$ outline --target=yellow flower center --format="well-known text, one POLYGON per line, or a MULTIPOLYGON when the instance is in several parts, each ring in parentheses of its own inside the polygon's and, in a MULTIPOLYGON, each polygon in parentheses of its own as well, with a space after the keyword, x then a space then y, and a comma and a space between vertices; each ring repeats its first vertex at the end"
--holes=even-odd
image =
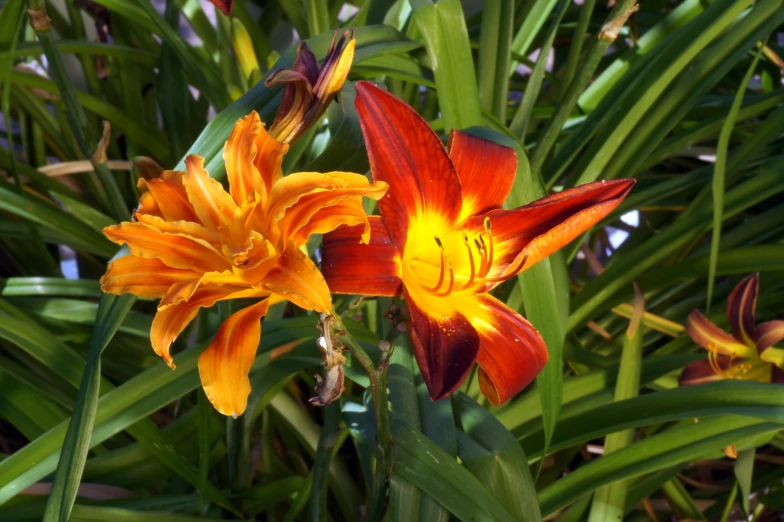
MULTIPOLYGON (((443 297, 456 293, 473 294, 484 292, 487 284, 499 282, 505 279, 501 277, 488 277, 494 261, 494 244, 491 221, 486 217, 482 232, 470 234, 459 230, 448 230, 439 236, 438 231, 445 228, 434 222, 431 226, 412 226, 411 230, 419 231, 410 235, 406 246, 403 264, 403 278, 406 284, 413 284, 433 295, 443 297)), ((524 257, 518 264, 520 268, 527 261, 524 257)))

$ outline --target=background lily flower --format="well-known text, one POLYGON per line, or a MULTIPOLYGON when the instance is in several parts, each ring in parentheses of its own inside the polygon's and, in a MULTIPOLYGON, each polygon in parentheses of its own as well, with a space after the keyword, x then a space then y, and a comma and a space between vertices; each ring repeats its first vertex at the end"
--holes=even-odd
POLYGON ((169 349, 176 338, 203 307, 209 307, 222 300, 259 297, 261 301, 231 315, 220 328, 211 344, 199 358, 199 370, 205 392, 218 411, 226 415, 239 415, 244 411, 250 389, 248 373, 254 359, 261 332, 260 321, 272 304, 286 300, 308 310, 331 312, 330 292, 318 269, 302 249, 312 233, 326 233, 342 224, 359 225, 365 242, 371 229, 362 206, 362 195, 379 199, 387 189, 384 182, 371 183, 362 175, 342 172, 293 174, 282 178, 281 161, 289 146, 276 140, 265 129, 255 111, 235 124, 223 151, 231 192, 207 174, 200 156, 190 155, 186 160, 186 172, 164 171, 159 178, 139 181, 144 191, 134 221, 104 228, 105 235, 117 244, 127 244, 132 254, 111 262, 101 282, 103 291, 118 294, 129 292, 139 296, 161 299, 150 333, 154 351, 174 368, 169 349))
POLYGON ((625 179, 593 183, 560 192, 514 210, 501 210, 515 180, 517 161, 514 150, 457 131, 450 135, 448 152, 426 122, 402 101, 368 82, 358 82, 356 103, 374 178, 389 184, 389 191, 379 202, 381 217, 370 217, 371 243, 361 246, 362 229, 342 227, 324 237, 322 271, 333 293, 390 296, 402 293, 409 309, 412 347, 432 399, 447 397, 462 383, 475 362, 479 363, 481 390, 493 404, 500 404, 523 389, 540 371, 549 357, 543 339, 528 321, 487 292, 556 251, 610 213, 628 193, 635 181, 625 179))
POLYGON ((680 378, 680 385, 691 385, 723 379, 738 379, 762 382, 784 383, 784 349, 773 346, 784 338, 784 321, 775 320, 756 325, 755 316, 756 303, 759 289, 759 274, 755 273, 741 281, 729 295, 727 307, 727 316, 732 328, 732 335, 723 331, 697 310, 692 311, 687 321, 687 332, 694 341, 709 352, 708 359, 697 361, 685 367, 680 378))
POLYGON ((338 39, 336 33, 324 60, 320 68, 315 55, 304 42, 299 45, 293 70, 277 70, 266 81, 267 86, 286 84, 279 109, 270 131, 280 142, 289 143, 295 141, 315 123, 321 118, 329 104, 344 84, 353 61, 356 42, 350 29, 338 39))
POLYGON ((214 4, 224 15, 229 16, 231 13, 233 5, 233 0, 210 0, 210 2, 214 4))

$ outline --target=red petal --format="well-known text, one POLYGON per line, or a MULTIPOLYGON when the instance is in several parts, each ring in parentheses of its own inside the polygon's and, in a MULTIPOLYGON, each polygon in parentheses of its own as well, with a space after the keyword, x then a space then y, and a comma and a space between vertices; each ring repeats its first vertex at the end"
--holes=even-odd
POLYGON ((499 208, 503 205, 510 192, 516 176, 517 164, 516 152, 511 148, 499 145, 494 142, 453 130, 449 139, 449 156, 453 163, 458 175, 462 189, 463 203, 461 214, 462 219, 499 208))
MULTIPOLYGON (((689 364, 684 368, 679 379, 680 386, 693 385, 725 379, 724 377, 716 373, 708 359, 703 359, 689 364)), ((726 357, 720 357, 716 360, 723 371, 728 369, 730 360, 726 357)))
POLYGON ((727 316, 732 328, 735 337, 740 343, 753 344, 752 336, 755 328, 755 310, 759 284, 759 274, 756 273, 744 279, 733 289, 728 299, 727 316))
POLYGON ((455 169, 438 137, 421 117, 400 99, 368 82, 357 82, 357 95, 355 103, 364 137, 374 179, 389 183, 389 190, 379 202, 382 215, 392 240, 402 251, 406 242, 408 226, 415 220, 437 220, 449 225, 459 219, 462 203, 460 184, 455 169))
POLYGON ((450 298, 437 298, 427 295, 417 294, 418 303, 404 287, 404 294, 410 318, 410 335, 413 351, 432 400, 437 400, 447 397, 461 385, 473 366, 479 350, 479 335, 466 317, 459 311, 451 307, 449 302, 450 298), (445 308, 447 313, 437 313, 445 308))
POLYGON ((780 342, 784 337, 784 321, 780 320, 775 320, 763 323, 757 326, 754 331, 753 338, 758 350, 760 353, 766 349, 780 342))
POLYGON ((472 321, 480 337, 480 343, 477 361, 480 367, 479 380, 482 393, 495 405, 499 405, 517 394, 535 379, 548 360, 548 352, 543 339, 534 327, 522 316, 489 294, 478 296, 482 315, 479 321, 472 321))
POLYGON ((697 310, 693 310, 689 316, 686 327, 687 332, 693 341, 707 350, 730 356, 743 356, 748 357, 753 355, 753 350, 746 345, 739 343, 734 337, 722 330, 697 310))
POLYGON ((528 268, 566 245, 599 221, 617 207, 636 182, 631 179, 620 179, 586 184, 551 195, 514 210, 497 210, 468 219, 463 227, 472 234, 483 230, 486 217, 490 220, 494 248, 493 267, 489 274, 490 277, 511 277, 524 268, 528 268), (522 267, 519 261, 525 257, 526 261, 522 267), (504 273, 511 267, 510 273, 504 273))
POLYGON ((322 273, 332 293, 378 296, 397 296, 401 291, 400 266, 399 255, 380 217, 371 215, 368 219, 371 227, 369 245, 361 244, 364 226, 342 226, 323 237, 322 254, 322 273))
POLYGON ((232 10, 233 0, 211 0, 209 1, 219 8, 224 15, 229 16, 232 10))

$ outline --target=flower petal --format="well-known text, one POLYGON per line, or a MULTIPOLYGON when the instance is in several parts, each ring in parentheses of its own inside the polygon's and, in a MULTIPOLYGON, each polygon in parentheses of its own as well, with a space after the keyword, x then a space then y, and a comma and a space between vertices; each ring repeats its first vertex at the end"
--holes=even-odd
POLYGON ((266 191, 262 184, 261 176, 254 163, 257 152, 256 139, 261 134, 262 123, 257 112, 253 110, 250 114, 236 122, 226 142, 223 154, 231 195, 237 204, 241 205, 250 199, 255 192, 266 196, 266 191))
POLYGON ((757 325, 752 336, 755 345, 760 353, 766 349, 780 342, 784 337, 784 321, 780 320, 774 320, 757 325))
POLYGON ((384 198, 379 201, 382 216, 393 241, 401 251, 405 247, 408 228, 412 222, 443 222, 447 227, 457 221, 461 211, 462 201, 459 179, 446 151, 438 137, 423 119, 400 99, 368 82, 360 81, 356 85, 357 95, 355 103, 364 137, 374 179, 389 183, 389 189, 384 198))
POLYGON ((716 352, 727 356, 744 357, 748 357, 757 356, 749 346, 740 343, 732 336, 722 330, 709 320, 698 310, 693 310, 689 316, 686 327, 687 332, 694 342, 711 352, 716 352))
POLYGON ((333 37, 332 42, 322 65, 319 76, 314 85, 314 95, 324 107, 341 89, 346 80, 353 62, 356 42, 352 35, 352 31, 347 30, 337 40, 337 31, 333 37))
POLYGON ((499 145, 491 141, 453 130, 450 135, 448 144, 449 156, 457 172, 462 190, 463 201, 460 221, 468 217, 500 208, 506 200, 510 192, 516 176, 517 164, 516 152, 511 148, 499 145))
MULTIPOLYGON (((455 391, 463 382, 473 366, 479 351, 480 338, 476 330, 456 304, 457 298, 439 298, 424 292, 410 293, 408 288, 404 287, 404 294, 410 319, 409 325, 412 348, 416 359, 432 400, 443 399, 455 391)), ((462 298, 463 302, 474 298, 462 298)))
POLYGON ((222 185, 217 181, 211 178, 208 173, 203 167, 204 159, 199 156, 191 154, 185 160, 187 173, 183 177, 183 183, 187 192, 189 200, 193 206, 203 225, 210 230, 215 231, 222 227, 227 227, 233 220, 236 211, 237 205, 229 193, 225 191, 222 185))
POLYGON ((230 270, 222 272, 213 272, 202 274, 195 278, 174 283, 162 297, 157 309, 160 310, 175 305, 183 301, 189 301, 201 285, 233 285, 237 287, 243 286, 245 282, 230 270))
MULTIPOLYGON (((333 205, 347 198, 358 196, 365 196, 377 200, 383 196, 387 188, 386 184, 382 182, 370 183, 366 177, 358 174, 341 172, 323 173, 294 173, 283 178, 273 186, 271 197, 271 205, 266 217, 267 237, 273 243, 281 242, 285 245, 292 234, 306 224, 319 209, 333 205)), ((260 222, 257 226, 263 226, 260 222)))
POLYGON ((322 273, 332 293, 378 296, 390 296, 399 295, 401 291, 401 276, 400 257, 380 217, 371 215, 368 219, 370 226, 370 239, 368 244, 362 244, 365 226, 343 226, 324 236, 322 246, 322 273))
POLYGON ((116 294, 131 293, 140 297, 153 298, 161 298, 172 285, 188 280, 197 279, 202 275, 195 271, 172 268, 163 263, 160 259, 147 259, 131 255, 127 255, 109 263, 107 271, 101 278, 101 288, 103 292, 116 294))
POLYGON ((311 259, 291 242, 278 259, 277 265, 269 271, 262 283, 266 290, 290 301, 303 309, 321 312, 329 312, 332 308, 330 293, 329 289, 322 275, 311 259))
POLYGON ((237 287, 212 285, 203 285, 196 290, 188 301, 182 301, 175 305, 159 309, 152 323, 150 335, 152 346, 156 354, 163 358, 170 367, 174 368, 169 350, 172 343, 196 315, 201 307, 210 307, 220 300, 236 297, 252 297, 246 289, 237 287))
POLYGON ((251 389, 248 374, 253 364, 261 335, 261 318, 267 313, 271 303, 271 299, 265 299, 257 303, 231 315, 220 327, 215 337, 207 349, 199 356, 198 365, 202 385, 209 400, 221 414, 236 417, 245 411, 251 389))
MULTIPOLYGON (((681 386, 694 385, 721 380, 725 378, 721 375, 716 373, 711 363, 707 358, 688 364, 683 370, 679 378, 679 383, 681 386)), ((716 362, 722 370, 728 370, 730 366, 730 359, 727 357, 719 357, 716 362)))
POLYGON ((499 405, 511 398, 528 386, 540 372, 548 360, 548 352, 543 339, 534 327, 522 316, 489 294, 478 296, 479 308, 476 315, 467 317, 479 334, 480 343, 477 361, 480 367, 479 380, 481 392, 495 405, 499 405))
POLYGON ((264 192, 259 192, 259 195, 266 204, 268 198, 273 186, 282 176, 282 169, 281 169, 283 158, 289 149, 289 145, 280 141, 273 136, 262 124, 258 135, 255 141, 256 153, 253 163, 261 177, 264 192))
POLYGON ((755 310, 759 285, 759 274, 756 273, 743 279, 733 290, 728 297, 727 316, 732 328, 735 338, 740 342, 748 344, 753 344, 752 336, 755 328, 755 310))
POLYGON ((371 230, 363 205, 361 196, 348 196, 348 197, 332 205, 320 208, 304 223, 297 229, 289 231, 290 240, 296 244, 306 244, 311 234, 325 234, 334 230, 343 225, 353 226, 358 225, 363 225, 362 236, 363 243, 368 244, 371 230))
POLYGON ((153 227, 141 222, 123 222, 118 225, 113 225, 105 228, 104 233, 110 240, 118 244, 127 244, 132 254, 136 256, 148 259, 159 259, 171 268, 190 269, 199 272, 205 272, 222 271, 228 268, 228 262, 221 256, 206 246, 191 238, 176 234, 164 233, 153 227))
POLYGON ((621 179, 591 183, 557 193, 546 197, 514 210, 497 210, 468 219, 463 226, 472 235, 485 229, 485 220, 489 218, 493 244, 493 257, 492 268, 488 276, 508 278, 554 253, 594 225, 618 206, 634 185, 635 180, 621 179))
POLYGON ((147 188, 155 201, 163 219, 167 221, 185 221, 189 222, 200 223, 193 207, 188 200, 187 195, 183 187, 160 178, 146 180, 147 188))

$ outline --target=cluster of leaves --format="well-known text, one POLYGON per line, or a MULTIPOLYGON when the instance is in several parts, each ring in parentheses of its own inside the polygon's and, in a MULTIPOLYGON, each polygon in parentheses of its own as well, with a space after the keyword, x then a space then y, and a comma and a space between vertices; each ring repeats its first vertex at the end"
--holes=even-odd
MULTIPOLYGON (((388 511, 389 520, 558 520, 770 519, 784 507, 784 396, 772 384, 726 381, 679 389, 676 378, 685 365, 703 356, 682 328, 689 312, 698 307, 720 326, 727 294, 744 274, 762 272, 757 315, 763 319, 782 314, 784 254, 784 96, 780 40, 784 15, 781 0, 645 1, 618 0, 612 8, 591 0, 485 0, 479 10, 455 0, 356 0, 234 0, 232 17, 212 16, 199 0, 66 0, 62 2, 7 0, 0 11, 0 59, 3 125, 0 167, 0 520, 186 520, 232 518, 271 520, 358 520, 388 511), (522 146, 520 171, 509 205, 518 206, 557 188, 621 176, 638 178, 638 185, 618 210, 587 236, 532 268, 496 292, 540 329, 550 349, 550 361, 534 387, 497 409, 484 404, 475 375, 453 398, 431 403, 403 335, 397 338, 386 373, 391 411, 393 464, 387 503, 375 477, 376 440, 367 374, 352 360, 346 367, 347 387, 340 401, 321 409, 307 404, 319 365, 316 317, 279 305, 269 313, 251 378, 253 389, 246 414, 235 420, 217 416, 199 388, 196 361, 225 310, 204 312, 181 344, 173 372, 148 348, 154 303, 100 294, 98 280, 116 249, 101 233, 104 226, 127 218, 137 199, 129 159, 144 154, 172 168, 190 151, 203 156, 210 174, 223 178, 221 149, 235 120, 255 109, 270 123, 280 100, 280 88, 266 88, 262 78, 293 63, 297 34, 322 58, 338 27, 353 27, 358 45, 350 80, 372 79, 408 101, 440 132, 481 126, 522 146), (243 45, 253 47, 257 68, 243 67, 243 45), (48 20, 33 17, 30 28, 27 10, 46 8, 48 20), (636 226, 619 219, 627 212, 637 216, 636 226), (111 127, 101 143, 101 120, 111 127), (634 305, 633 281, 642 289, 634 305)), ((283 172, 369 169, 348 83, 323 124, 314 128, 287 154, 283 172)), ((348 311, 345 324, 377 361, 379 340, 393 338, 389 299, 371 299, 348 311)))

